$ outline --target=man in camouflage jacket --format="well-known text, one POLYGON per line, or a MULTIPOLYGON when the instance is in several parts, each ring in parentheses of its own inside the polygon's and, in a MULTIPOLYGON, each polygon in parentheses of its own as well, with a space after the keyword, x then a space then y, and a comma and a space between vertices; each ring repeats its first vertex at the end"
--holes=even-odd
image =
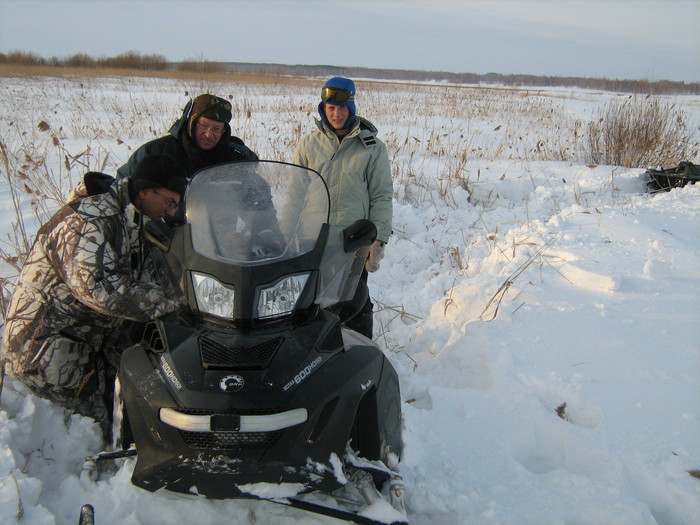
POLYGON ((173 156, 185 170, 189 178, 203 168, 227 162, 248 161, 258 160, 257 155, 245 145, 242 139, 232 136, 229 122, 232 117, 232 106, 227 100, 210 94, 201 94, 188 103, 184 109, 182 115, 169 130, 169 134, 146 143, 139 147, 131 156, 125 164, 118 169, 117 174, 118 179, 128 177, 140 160, 148 154, 161 153, 173 156))
POLYGON ((18 279, 7 313, 2 349, 2 355, 7 373, 22 382, 33 392, 70 410, 96 419, 108 434, 113 394, 113 382, 121 351, 129 344, 124 329, 126 320, 145 322, 177 308, 179 299, 171 293, 168 297, 156 278, 140 232, 144 216, 158 218, 172 215, 185 191, 187 181, 184 170, 173 158, 163 155, 153 155, 143 159, 129 178, 117 181, 104 174, 88 173, 67 204, 40 228, 18 279))

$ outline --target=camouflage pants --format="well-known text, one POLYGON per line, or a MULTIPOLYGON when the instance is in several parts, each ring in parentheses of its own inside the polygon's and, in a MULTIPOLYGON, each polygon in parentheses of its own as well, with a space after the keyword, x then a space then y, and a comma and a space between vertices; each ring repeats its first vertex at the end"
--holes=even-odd
POLYGON ((121 352, 125 347, 125 339, 120 330, 112 330, 105 332, 93 329, 92 333, 88 332, 78 334, 62 331, 56 335, 41 341, 31 366, 20 373, 12 370, 12 362, 8 363, 10 374, 27 386, 35 395, 47 399, 72 412, 95 419, 99 423, 106 438, 110 435, 114 389, 114 381, 121 352))

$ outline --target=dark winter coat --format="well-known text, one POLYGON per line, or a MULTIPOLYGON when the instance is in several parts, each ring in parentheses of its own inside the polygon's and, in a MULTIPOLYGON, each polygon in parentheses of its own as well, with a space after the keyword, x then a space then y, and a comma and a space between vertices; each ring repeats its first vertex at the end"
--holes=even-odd
POLYGON ((174 157, 186 171, 188 178, 203 168, 227 162, 246 161, 253 161, 258 160, 258 156, 244 144, 240 138, 231 135, 231 129, 229 124, 225 124, 225 130, 216 147, 211 150, 205 151, 198 148, 187 132, 188 105, 180 118, 171 128, 168 135, 148 142, 139 147, 131 156, 126 163, 117 170, 117 178, 124 178, 130 175, 140 160, 152 153, 168 154, 174 157))

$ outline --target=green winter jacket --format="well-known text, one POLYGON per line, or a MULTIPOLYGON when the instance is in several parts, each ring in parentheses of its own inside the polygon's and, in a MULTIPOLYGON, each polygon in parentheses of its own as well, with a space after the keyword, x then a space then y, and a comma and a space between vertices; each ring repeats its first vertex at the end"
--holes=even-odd
POLYGON ((377 240, 387 242, 392 230, 392 205, 393 187, 389 160, 385 144, 377 136, 377 128, 365 119, 358 117, 350 132, 341 141, 332 130, 320 120, 315 121, 318 129, 302 138, 293 155, 293 163, 310 168, 320 173, 328 187, 330 195, 330 223, 340 228, 344 228, 361 218, 370 219, 378 229, 377 240))

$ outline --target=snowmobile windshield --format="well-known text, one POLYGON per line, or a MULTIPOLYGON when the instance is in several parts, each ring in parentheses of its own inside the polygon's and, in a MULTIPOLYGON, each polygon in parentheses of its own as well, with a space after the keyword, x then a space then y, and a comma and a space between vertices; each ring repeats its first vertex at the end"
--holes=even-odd
POLYGON ((247 265, 293 258, 308 252, 314 248, 322 226, 329 218, 329 199, 327 187, 317 172, 299 166, 271 161, 224 163, 202 170, 193 177, 185 196, 186 219, 191 228, 193 249, 205 257, 221 261, 247 265))

